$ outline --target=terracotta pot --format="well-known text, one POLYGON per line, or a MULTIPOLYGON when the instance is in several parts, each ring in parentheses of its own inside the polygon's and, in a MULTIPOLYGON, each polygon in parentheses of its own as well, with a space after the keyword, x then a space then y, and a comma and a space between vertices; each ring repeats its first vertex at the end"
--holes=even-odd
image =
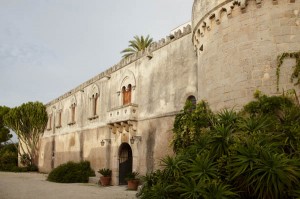
POLYGON ((111 181, 111 177, 110 176, 106 177, 105 176, 101 176, 100 179, 100 184, 103 186, 109 186, 111 181))
POLYGON ((131 190, 137 190, 139 184, 139 180, 128 180, 128 189, 131 190))

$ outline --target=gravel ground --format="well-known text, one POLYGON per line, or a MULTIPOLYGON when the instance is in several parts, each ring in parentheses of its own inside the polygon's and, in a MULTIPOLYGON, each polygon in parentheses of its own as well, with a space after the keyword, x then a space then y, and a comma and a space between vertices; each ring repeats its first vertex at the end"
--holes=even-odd
POLYGON ((37 173, 22 173, 0 172, 0 199, 84 199, 134 199, 135 197, 136 191, 127 191, 125 186, 118 186, 102 187, 96 184, 86 183, 74 183, 70 184, 56 183, 46 181, 46 175, 37 173))

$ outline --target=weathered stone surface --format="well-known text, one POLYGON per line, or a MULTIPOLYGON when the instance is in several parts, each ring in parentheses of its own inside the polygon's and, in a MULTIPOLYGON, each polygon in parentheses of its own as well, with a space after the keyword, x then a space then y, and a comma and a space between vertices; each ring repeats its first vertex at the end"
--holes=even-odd
POLYGON ((122 60, 117 64, 47 104, 47 110, 52 122, 48 125, 40 144, 39 167, 41 172, 48 172, 53 168, 68 161, 90 160, 92 168, 96 171, 104 167, 112 169, 113 173, 112 184, 119 184, 120 166, 120 146, 124 143, 128 143, 132 152, 132 169, 142 174, 159 168, 159 159, 168 154, 173 154, 169 144, 171 140, 174 117, 182 108, 188 96, 195 96, 197 100, 206 99, 213 110, 228 108, 240 109, 246 103, 253 99, 253 93, 258 90, 271 95, 278 95, 284 90, 294 88, 299 96, 299 87, 295 87, 290 79, 295 59, 285 59, 281 68, 278 93, 276 86, 276 78, 277 56, 284 52, 300 51, 300 17, 299 13, 300 1, 268 0, 195 0, 193 8, 192 25, 176 31, 171 35, 153 44, 143 52, 139 52, 127 59, 122 60), (130 99, 130 103, 123 102, 130 99))

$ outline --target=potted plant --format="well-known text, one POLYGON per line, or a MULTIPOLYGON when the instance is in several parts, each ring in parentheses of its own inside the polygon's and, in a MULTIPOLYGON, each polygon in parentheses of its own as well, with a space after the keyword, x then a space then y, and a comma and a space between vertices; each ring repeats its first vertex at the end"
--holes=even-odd
POLYGON ((112 170, 111 170, 107 168, 101 168, 103 169, 99 169, 98 174, 99 172, 102 176, 100 177, 100 181, 99 181, 102 186, 109 186, 111 181, 112 170))
POLYGON ((125 180, 127 181, 128 185, 128 190, 137 190, 139 183, 139 173, 137 172, 130 172, 132 173, 128 173, 126 176, 125 180))

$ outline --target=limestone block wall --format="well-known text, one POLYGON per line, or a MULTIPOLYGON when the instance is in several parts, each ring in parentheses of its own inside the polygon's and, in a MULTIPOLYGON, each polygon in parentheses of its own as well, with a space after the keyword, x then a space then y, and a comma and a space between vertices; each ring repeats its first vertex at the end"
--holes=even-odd
POLYGON ((280 76, 279 91, 277 91, 276 80, 276 76, 277 56, 285 52, 295 52, 300 50, 300 17, 299 13, 300 9, 300 2, 291 0, 246 0, 235 1, 231 0, 223 1, 212 1, 196 0, 194 4, 193 13, 193 42, 198 58, 198 99, 207 99, 209 103, 214 110, 218 110, 225 107, 232 107, 241 108, 244 104, 253 99, 253 94, 256 90, 260 90, 264 93, 274 95, 282 93, 282 89, 286 90, 294 88, 299 94, 299 87, 293 86, 287 73, 291 74, 292 68, 295 64, 293 60, 285 60, 280 76), (286 71, 287 67, 290 72, 286 71))
POLYGON ((41 141, 40 159, 39 166, 41 171, 48 172, 59 165, 68 161, 74 161, 89 160, 94 171, 104 167, 113 169, 113 184, 118 184, 119 170, 119 151, 122 143, 128 143, 132 149, 133 159, 133 170, 144 174, 159 167, 159 159, 172 152, 169 144, 171 140, 174 117, 176 113, 182 109, 185 102, 190 95, 197 96, 197 58, 193 46, 190 25, 182 31, 178 30, 174 35, 155 43, 145 51, 123 60, 118 64, 89 80, 76 88, 47 104, 47 110, 50 119, 41 141), (127 109, 123 104, 122 88, 131 85, 131 109, 127 109), (123 128, 120 123, 133 119, 125 114, 126 110, 130 112, 134 110, 134 126, 123 128), (140 136, 142 140, 136 140, 134 144, 129 143, 132 136, 140 136), (102 147, 101 141, 106 142, 102 147))
POLYGON ((149 60, 145 60, 141 65, 143 65, 139 70, 138 79, 139 81, 137 101, 139 105, 139 118, 142 119, 153 117, 167 113, 179 111, 183 106, 188 96, 192 95, 197 96, 197 60, 195 52, 193 51, 191 34, 189 34, 163 47, 159 50, 153 52, 153 58, 149 60))

